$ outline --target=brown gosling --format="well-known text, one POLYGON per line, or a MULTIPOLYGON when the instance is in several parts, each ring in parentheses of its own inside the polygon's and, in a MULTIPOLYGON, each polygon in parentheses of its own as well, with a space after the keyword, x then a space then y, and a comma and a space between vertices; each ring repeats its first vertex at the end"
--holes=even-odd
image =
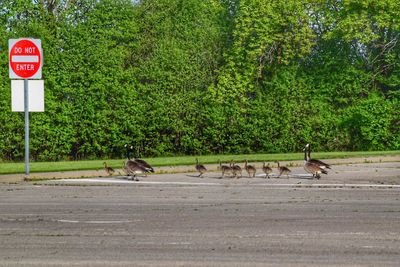
POLYGON ((242 169, 238 164, 237 166, 233 160, 232 159, 230 165, 233 171, 233 176, 237 178, 240 178, 242 177, 242 169), (240 174, 240 177, 239 176, 240 174))
POLYGON ((226 173, 230 173, 232 174, 233 172, 232 167, 227 165, 222 165, 221 161, 219 160, 218 159, 219 163, 219 168, 222 172, 222 176, 219 178, 223 178, 224 177, 226 173))
POLYGON ((115 170, 111 167, 107 166, 107 163, 105 162, 103 162, 104 168, 108 175, 111 176, 115 173, 115 170))
POLYGON ((269 162, 267 166, 266 167, 265 162, 263 162, 263 166, 262 169, 265 174, 267 175, 264 177, 269 179, 271 177, 268 175, 272 173, 272 169, 269 165, 269 162))
POLYGON ((284 166, 280 166, 280 165, 279 161, 276 161, 274 162, 278 164, 279 175, 278 178, 282 175, 286 175, 287 177, 288 179, 289 177, 290 172, 291 174, 291 170, 288 168, 284 166))
POLYGON ((248 160, 245 160, 245 163, 244 168, 247 172, 249 176, 249 178, 254 177, 255 177, 256 172, 256 168, 252 165, 248 165, 248 160))
POLYGON ((198 172, 200 173, 198 177, 202 177, 203 175, 207 170, 205 166, 201 164, 200 165, 197 157, 196 159, 196 163, 195 167, 198 172))

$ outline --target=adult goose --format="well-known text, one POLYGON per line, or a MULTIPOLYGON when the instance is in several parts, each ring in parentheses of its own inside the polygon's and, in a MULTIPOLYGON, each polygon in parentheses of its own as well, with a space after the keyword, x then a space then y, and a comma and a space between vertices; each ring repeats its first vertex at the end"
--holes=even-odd
POLYGON ((196 163, 195 167, 198 172, 200 173, 198 177, 202 177, 202 176, 207 170, 205 166, 201 164, 199 164, 199 161, 197 157, 196 159, 196 163))
MULTIPOLYGON (((147 170, 147 172, 151 172, 154 173, 154 170, 152 166, 145 161, 136 157, 135 156, 133 161, 147 170)), ((133 146, 128 147, 128 146, 126 143, 125 146, 127 152, 127 156, 128 160, 131 160, 130 155, 130 154, 133 150, 133 146)))
POLYGON ((244 168, 248 174, 250 178, 251 177, 255 177, 256 172, 256 168, 252 165, 248 165, 248 161, 246 158, 244 168))
POLYGON ((140 165, 136 162, 131 160, 126 160, 128 161, 124 162, 123 169, 128 176, 133 178, 132 179, 132 180, 137 181, 139 181, 137 177, 135 177, 139 174, 145 174, 145 175, 149 172, 147 169, 140 165))
POLYGON ((310 144, 307 144, 304 149, 307 153, 307 160, 308 162, 313 164, 316 165, 322 169, 331 169, 329 164, 323 162, 317 159, 311 159, 311 148, 310 144))
POLYGON ((272 173, 272 169, 269 165, 269 162, 268 165, 265 165, 265 162, 263 162, 263 166, 262 169, 265 174, 267 175, 264 177, 269 179, 271 177, 268 175, 272 173))
POLYGON ((315 178, 320 179, 320 175, 321 173, 326 174, 328 173, 325 169, 310 161, 310 157, 309 159, 307 152, 307 149, 304 149, 304 159, 305 161, 304 168, 307 172, 312 174, 314 179, 315 178))
POLYGON ((275 161, 276 164, 277 162, 279 174, 278 178, 282 175, 286 175, 287 177, 288 179, 289 177, 290 172, 291 174, 291 170, 285 166, 280 166, 280 165, 279 161, 275 161))
POLYGON ((154 172, 153 168, 146 162, 141 160, 136 159, 132 160, 130 157, 130 151, 133 147, 131 145, 130 149, 126 143, 125 145, 127 156, 127 160, 128 161, 124 162, 123 169, 128 176, 132 177, 132 181, 133 180, 139 181, 136 177, 136 175, 140 174, 144 174, 146 177, 148 172, 154 172))

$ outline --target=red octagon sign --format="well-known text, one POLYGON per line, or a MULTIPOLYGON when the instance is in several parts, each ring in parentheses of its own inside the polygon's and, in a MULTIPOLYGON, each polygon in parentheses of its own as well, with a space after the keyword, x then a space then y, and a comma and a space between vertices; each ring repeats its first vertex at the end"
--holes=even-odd
POLYGON ((41 45, 41 40, 37 39, 9 39, 9 64, 10 68, 9 73, 10 78, 20 78, 27 79, 31 78, 36 79, 41 79, 42 56, 41 45))

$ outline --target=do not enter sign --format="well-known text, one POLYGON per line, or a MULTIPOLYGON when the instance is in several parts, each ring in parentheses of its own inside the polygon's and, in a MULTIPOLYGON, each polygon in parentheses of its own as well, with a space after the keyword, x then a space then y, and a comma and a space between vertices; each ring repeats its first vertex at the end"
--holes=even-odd
POLYGON ((20 78, 25 79, 41 79, 42 75, 42 71, 41 71, 43 59, 42 54, 41 43, 41 39, 9 39, 9 77, 12 79, 16 79, 20 78))

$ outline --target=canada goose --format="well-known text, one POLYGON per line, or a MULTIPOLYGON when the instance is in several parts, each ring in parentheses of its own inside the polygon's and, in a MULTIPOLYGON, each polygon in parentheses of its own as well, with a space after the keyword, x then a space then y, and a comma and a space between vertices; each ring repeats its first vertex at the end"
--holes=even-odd
POLYGON ((309 159, 307 155, 307 151, 308 150, 304 149, 304 159, 305 161, 304 168, 307 172, 312 174, 314 179, 315 176, 315 178, 320 179, 320 174, 322 173, 327 174, 328 172, 324 169, 317 165, 309 161, 309 159))
POLYGON ((222 172, 222 174, 221 178, 223 178, 225 174, 225 173, 229 173, 233 174, 233 171, 231 166, 226 165, 222 165, 221 161, 219 160, 218 159, 219 164, 219 168, 222 172))
POLYGON ((134 149, 133 148, 132 145, 130 148, 126 143, 124 146, 126 149, 127 157, 127 161, 124 162, 123 169, 128 176, 132 177, 132 180, 139 181, 136 177, 136 175, 141 174, 145 174, 143 175, 147 176, 147 173, 151 172, 151 169, 147 167, 146 167, 139 162, 130 158, 130 150, 134 149))
POLYGON ((140 165, 136 162, 131 160, 126 160, 128 161, 124 162, 123 169, 128 176, 132 177, 132 180, 139 181, 137 177, 136 179, 136 175, 141 174, 145 174, 145 175, 149 172, 147 169, 140 165))
POLYGON ((291 170, 288 168, 284 166, 280 166, 280 165, 279 161, 276 161, 274 162, 278 164, 279 176, 278 176, 279 178, 282 174, 287 176, 288 179, 289 177, 290 172, 291 174, 291 170))
POLYGON ((196 158, 196 163, 195 167, 198 172, 200 173, 199 176, 199 177, 203 177, 202 176, 207 170, 204 165, 200 164, 199 163, 198 158, 196 158))
MULTIPOLYGON (((152 166, 145 161, 141 159, 135 157, 133 161, 147 170, 147 173, 152 172, 154 173, 154 170, 152 166)), ((130 157, 130 154, 133 149, 133 146, 128 147, 128 145, 126 144, 123 146, 126 148, 127 158, 132 161, 130 157)))
POLYGON ((304 149, 304 151, 308 151, 308 155, 307 160, 308 162, 314 164, 323 169, 331 169, 329 164, 323 162, 317 159, 311 159, 311 155, 310 157, 311 152, 311 148, 310 144, 307 144, 304 149))
POLYGON ((247 172, 250 178, 251 177, 255 177, 256 172, 256 168, 252 165, 248 165, 248 160, 245 160, 245 163, 244 168, 247 172))
POLYGON ((231 160, 230 166, 231 166, 233 174, 233 176, 237 178, 241 178, 242 176, 242 169, 238 164, 237 166, 233 160, 231 160), (240 177, 237 176, 240 175, 240 177))
POLYGON ((266 167, 265 162, 263 162, 263 166, 262 168, 263 172, 267 175, 264 177, 269 178, 270 178, 269 174, 272 173, 272 169, 269 165, 269 162, 267 166, 266 167))
POLYGON ((107 163, 105 162, 103 162, 104 168, 108 175, 110 176, 114 174, 115 170, 111 167, 107 166, 107 163))

